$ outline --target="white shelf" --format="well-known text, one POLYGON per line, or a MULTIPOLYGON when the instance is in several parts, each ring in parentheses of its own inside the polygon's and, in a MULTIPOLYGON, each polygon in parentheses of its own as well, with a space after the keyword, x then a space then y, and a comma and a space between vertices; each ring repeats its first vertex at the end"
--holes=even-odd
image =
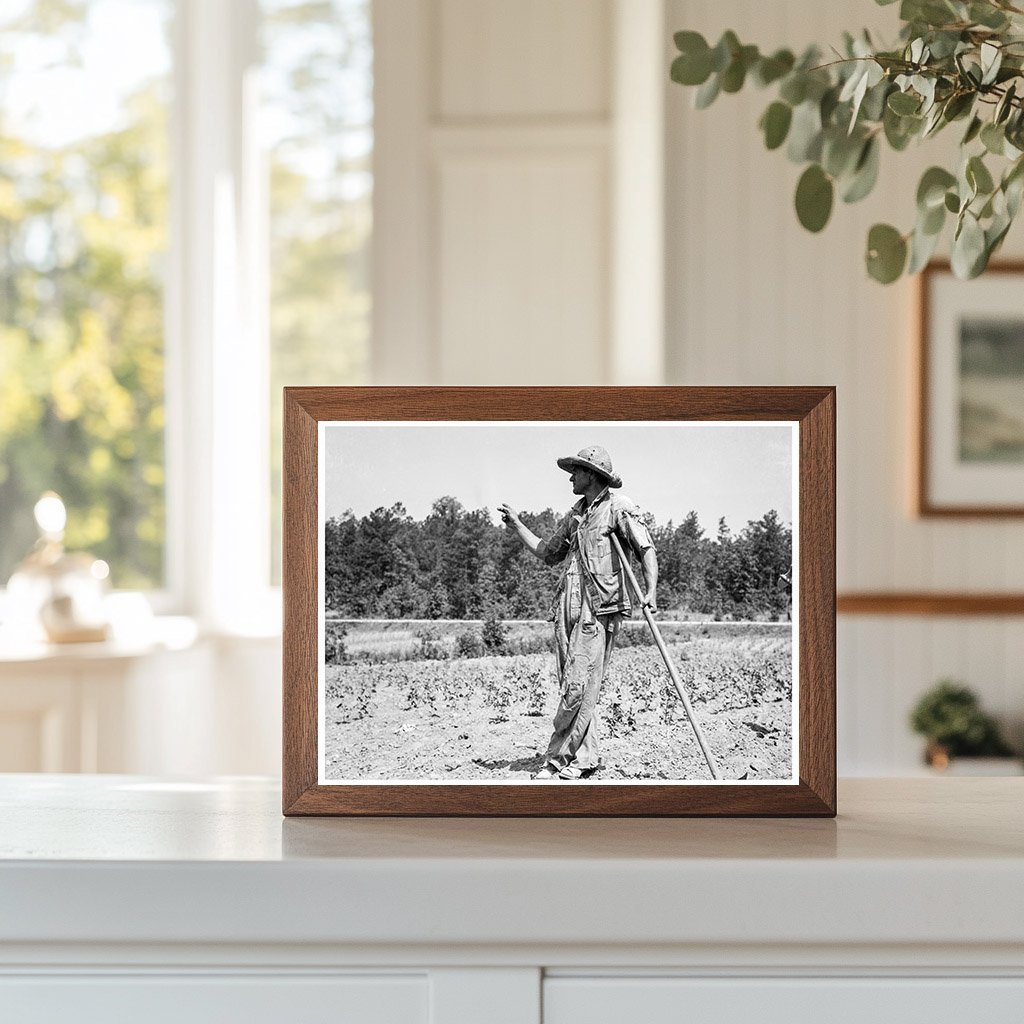
POLYGON ((61 1019, 213 1022, 358 1019, 370 1022, 536 1024, 584 1019, 603 1024, 626 1020, 677 1021, 680 1006, 719 1020, 756 1018, 774 1024, 812 1017, 824 1024, 857 1024, 864 1019, 958 1021, 966 1008, 994 1024, 1017 1024, 1024 999, 1024 810, 1019 779, 844 780, 839 786, 839 819, 638 820, 634 819, 282 819, 278 784, 254 779, 173 780, 132 776, 0 775, 0 1002, 27 1024, 61 1019))
POLYGON ((832 820, 282 819, 278 785, 257 780, 168 781, 116 776, 7 776, 0 783, 0 875, 7 911, 0 919, 0 942, 137 942, 145 939, 438 945, 581 944, 1024 944, 1024 812, 1019 781, 1004 779, 847 780, 840 786, 840 817, 832 820))

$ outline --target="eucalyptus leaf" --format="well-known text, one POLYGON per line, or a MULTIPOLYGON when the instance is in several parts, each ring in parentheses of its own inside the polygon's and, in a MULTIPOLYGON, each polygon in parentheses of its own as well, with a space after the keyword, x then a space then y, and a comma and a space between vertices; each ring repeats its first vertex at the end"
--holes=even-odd
POLYGON ((979 53, 982 72, 981 86, 987 86, 994 83, 1002 62, 1002 50, 987 40, 981 45, 979 53))
POLYGON ((917 191, 916 199, 919 210, 924 212, 944 204, 946 193, 951 186, 955 185, 957 180, 955 176, 945 169, 937 166, 932 166, 925 171, 920 180, 917 191))
POLYGON ((943 107, 943 117, 947 123, 961 118, 969 114, 973 107, 976 98, 973 93, 960 93, 949 96, 943 107))
POLYGON ((732 63, 735 55, 740 51, 741 45, 737 36, 732 30, 726 30, 721 37, 711 53, 711 70, 719 74, 725 71, 732 63))
POLYGON ((972 176, 968 176, 966 172, 968 163, 964 160, 957 177, 957 193, 960 201, 959 203, 958 214, 963 212, 977 196, 976 180, 972 176))
POLYGON ((994 30, 1004 29, 1008 23, 1006 15, 990 4, 985 2, 975 2, 970 4, 968 16, 972 22, 994 30))
POLYGON ((685 54, 697 51, 710 52, 710 48, 705 38, 701 33, 690 30, 682 30, 673 33, 673 40, 676 47, 679 52, 685 54))
POLYGON ((957 12, 941 0, 903 0, 900 15, 906 21, 918 21, 930 26, 941 25, 957 20, 957 12))
POLYGON ((1024 180, 1024 159, 1017 159, 1004 173, 1002 183, 1004 189, 1011 183, 1017 180, 1024 180))
POLYGON ((866 65, 861 64, 847 81, 839 97, 840 102, 850 102, 852 106, 848 131, 852 132, 856 122, 860 106, 866 94, 869 84, 866 65))
POLYGON ((979 135, 980 131, 983 126, 983 122, 975 115, 970 122, 961 142, 961 146, 967 146, 979 135))
POLYGON ((807 72, 813 69, 819 65, 822 59, 822 52, 818 46, 812 44, 806 48, 799 58, 796 66, 796 70, 807 72))
POLYGON ((903 151, 923 124, 923 118, 900 117, 887 108, 883 116, 883 127, 886 140, 895 151, 903 151))
POLYGON ((918 216, 917 230, 928 235, 938 235, 944 226, 947 210, 945 203, 941 203, 937 206, 932 207, 925 211, 919 211, 918 216))
POLYGON ((983 271, 992 254, 1000 248, 1012 222, 1012 218, 1004 213, 995 219, 989 227, 985 229, 985 260, 983 265, 976 268, 975 276, 983 271))
POLYGON ((944 200, 944 205, 948 212, 958 214, 960 210, 961 205, 959 197, 956 192, 946 192, 944 200))
POLYGON ((980 64, 972 58, 968 59, 961 54, 957 54, 953 60, 956 65, 962 80, 969 89, 980 90, 982 74, 980 64))
POLYGON ((839 97, 840 102, 848 102, 852 101, 857 90, 866 78, 866 64, 862 61, 857 61, 852 67, 852 69, 844 84, 839 97))
POLYGON ((717 74, 712 74, 706 82, 698 88, 694 98, 694 104, 697 109, 705 109, 711 105, 720 93, 720 76, 717 74))
POLYGON ((710 61, 706 59, 702 62, 697 62, 687 56, 679 56, 674 59, 670 67, 670 76, 671 80, 683 85, 698 85, 706 81, 710 73, 710 61))
POLYGON ((929 46, 933 60, 945 60, 953 54, 961 43, 961 33, 955 30, 933 32, 930 37, 929 46))
POLYGON ((899 278, 902 273, 907 260, 907 245, 905 240, 897 229, 888 224, 875 224, 869 231, 867 241, 866 265, 870 277, 883 284, 889 284, 899 278))
POLYGON ((992 192, 994 188, 994 183, 991 175, 980 156, 973 156, 968 161, 966 172, 967 179, 977 193, 986 195, 992 192))
POLYGON ((895 91, 889 95, 887 103, 889 108, 894 114, 902 116, 915 114, 919 110, 921 101, 918 96, 908 93, 895 91))
POLYGON ((797 71, 787 76, 782 82, 779 93, 780 98, 794 107, 804 102, 807 96, 807 77, 805 72, 797 71))
POLYGON ((818 104, 812 101, 806 101, 794 110, 788 138, 787 155, 792 162, 797 163, 819 159, 822 149, 822 126, 818 104))
POLYGON ((795 197, 795 205, 798 218, 803 227, 812 232, 817 232, 823 229, 829 220, 833 203, 834 191, 832 182, 819 165, 811 164, 803 173, 798 182, 795 197))
POLYGON ((759 57, 757 47, 743 46, 734 56, 733 61, 721 74, 721 87, 723 92, 730 93, 738 92, 743 86, 747 73, 759 57))
POLYGON ((1016 217, 1020 209, 1022 197, 1024 197, 1024 177, 1018 177, 1004 186, 1004 192, 1007 202, 1007 213, 1011 221, 1016 217))
POLYGON ((884 78, 869 87, 862 103, 860 113, 860 121, 876 122, 881 120, 885 111, 887 98, 893 91, 893 84, 884 78))
POLYGON ((843 201, 847 203, 854 203, 866 197, 871 191, 876 183, 879 170, 879 145, 877 137, 871 137, 864 145, 859 159, 852 176, 843 189, 842 194, 843 201))
POLYGON ((960 225, 954 238, 951 255, 952 270, 957 277, 964 280, 976 276, 975 266, 984 259, 986 248, 985 234, 979 222, 969 211, 965 211, 962 216, 960 225))
POLYGON ((1001 186, 1007 201, 1007 210, 1012 220, 1017 214, 1020 208, 1022 196, 1024 196, 1024 157, 1017 159, 1013 165, 1004 173, 1001 186))
POLYGON ((1012 110, 1012 104, 1016 94, 1016 83, 1011 83, 1006 89, 998 103, 993 118, 994 122, 1000 124, 1006 121, 1012 110))
POLYGON ((994 155, 1003 155, 1006 140, 1004 130, 1000 125, 989 122, 982 127, 980 134, 980 138, 987 151, 994 155))
POLYGON ((981 45, 979 54, 982 72, 981 86, 987 86, 994 83, 1002 62, 1002 50, 988 40, 981 45))
POLYGON ((805 72, 805 83, 806 99, 820 102, 832 87, 832 82, 826 70, 818 68, 805 72))
POLYGON ((926 120, 925 126, 921 137, 926 137, 934 133, 942 127, 944 123, 944 108, 938 105, 934 105, 926 120))
POLYGON ((819 109, 821 121, 823 125, 827 124, 834 119, 838 120, 837 108, 839 104, 839 95, 841 90, 837 87, 833 87, 823 96, 819 102, 819 109))
POLYGON ((773 150, 779 148, 785 140, 789 130, 792 119, 792 108, 780 101, 774 101, 766 110, 762 116, 760 124, 764 133, 766 149, 773 150))
POLYGON ((915 74, 911 79, 912 88, 922 97, 923 101, 922 112, 926 113, 933 107, 935 100, 935 92, 936 84, 935 79, 919 74, 915 74))
POLYGON ((863 133, 858 137, 852 137, 844 133, 836 126, 823 132, 822 140, 821 164, 828 175, 837 179, 853 171, 865 144, 863 133))
POLYGON ((760 86, 764 87, 782 78, 791 71, 795 63, 795 58, 792 52, 782 48, 770 56, 762 57, 753 70, 753 78, 760 86))
POLYGON ((927 233, 918 226, 912 234, 907 272, 911 274, 917 273, 923 269, 931 259, 937 246, 942 232, 927 233))

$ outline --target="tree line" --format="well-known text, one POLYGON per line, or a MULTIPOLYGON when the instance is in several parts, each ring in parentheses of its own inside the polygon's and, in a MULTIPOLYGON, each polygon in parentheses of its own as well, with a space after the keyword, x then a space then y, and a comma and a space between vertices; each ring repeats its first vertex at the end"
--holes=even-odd
MULTIPOLYGON (((537 619, 549 616, 560 567, 549 567, 526 550, 506 526, 494 524, 486 510, 469 510, 447 495, 434 502, 430 513, 420 522, 411 517, 401 502, 357 518, 350 510, 325 523, 325 599, 328 612, 344 618, 495 619, 537 619)), ((659 572, 658 602, 665 615, 699 615, 717 619, 775 619, 788 616, 791 606, 792 531, 773 509, 734 535, 722 518, 713 537, 707 535, 692 511, 679 523, 656 524, 648 514, 647 521, 658 554, 659 572)), ((539 513, 520 512, 524 524, 544 539, 555 530, 561 516, 547 508, 539 513)))

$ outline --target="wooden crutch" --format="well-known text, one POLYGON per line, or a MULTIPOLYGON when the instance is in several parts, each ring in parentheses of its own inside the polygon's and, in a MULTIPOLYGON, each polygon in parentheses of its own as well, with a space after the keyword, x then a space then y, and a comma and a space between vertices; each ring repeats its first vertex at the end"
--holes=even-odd
POLYGON ((694 715, 693 710, 657 625, 649 608, 643 602, 643 595, 629 562, 617 537, 611 532, 610 539, 625 571, 628 581, 631 586, 665 664, 672 682, 683 704, 685 712, 704 755, 713 779, 718 780, 720 777, 706 738, 694 715))

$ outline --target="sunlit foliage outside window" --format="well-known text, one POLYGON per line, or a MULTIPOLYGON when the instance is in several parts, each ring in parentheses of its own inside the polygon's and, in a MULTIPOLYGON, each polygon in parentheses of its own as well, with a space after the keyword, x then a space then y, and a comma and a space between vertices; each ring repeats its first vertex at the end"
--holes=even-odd
POLYGON ((274 581, 279 580, 280 540, 281 389, 284 385, 365 383, 368 373, 370 314, 369 248, 371 233, 372 170, 372 46, 369 0, 263 0, 262 127, 270 173, 270 381, 272 550, 271 563, 274 581))
POLYGON ((164 362, 162 270, 167 247, 168 125, 171 83, 170 0, 6 0, 0 8, 0 587, 36 538, 31 508, 44 490, 57 490, 68 505, 67 547, 88 550, 109 562, 115 587, 160 587, 164 578, 164 362))

